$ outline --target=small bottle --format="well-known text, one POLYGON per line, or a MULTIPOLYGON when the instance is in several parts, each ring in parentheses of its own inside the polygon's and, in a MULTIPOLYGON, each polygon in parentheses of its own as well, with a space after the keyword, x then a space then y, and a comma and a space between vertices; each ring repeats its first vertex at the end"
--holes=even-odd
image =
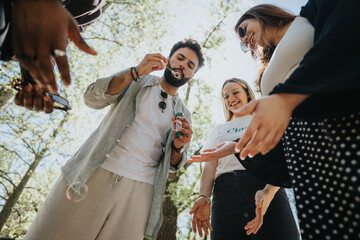
POLYGON ((179 138, 180 136, 184 136, 184 133, 180 132, 179 130, 183 129, 182 128, 182 123, 180 119, 177 118, 182 117, 183 117, 183 113, 179 112, 177 114, 176 112, 175 118, 175 122, 173 124, 173 130, 176 131, 175 134, 175 138, 179 138))

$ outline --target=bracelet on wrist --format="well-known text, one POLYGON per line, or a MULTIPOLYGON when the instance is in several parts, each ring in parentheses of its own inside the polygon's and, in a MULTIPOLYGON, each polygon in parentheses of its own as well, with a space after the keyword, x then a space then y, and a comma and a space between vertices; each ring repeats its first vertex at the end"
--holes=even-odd
POLYGON ((211 203, 211 201, 209 197, 205 195, 200 195, 199 194, 198 199, 203 197, 204 198, 210 203, 211 203))
POLYGON ((130 70, 131 75, 133 80, 136 82, 137 81, 133 73, 133 71, 134 67, 131 67, 130 70))
POLYGON ((136 83, 140 78, 139 73, 136 67, 134 66, 133 68, 136 74, 136 78, 134 80, 136 83))

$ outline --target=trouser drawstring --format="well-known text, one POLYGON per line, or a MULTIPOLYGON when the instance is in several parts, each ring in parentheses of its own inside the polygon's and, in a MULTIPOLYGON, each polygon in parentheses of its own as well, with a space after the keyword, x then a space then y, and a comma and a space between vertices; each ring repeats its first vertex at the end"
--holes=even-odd
POLYGON ((113 187, 114 189, 119 181, 120 181, 121 177, 120 175, 116 175, 116 176, 114 180, 113 187))

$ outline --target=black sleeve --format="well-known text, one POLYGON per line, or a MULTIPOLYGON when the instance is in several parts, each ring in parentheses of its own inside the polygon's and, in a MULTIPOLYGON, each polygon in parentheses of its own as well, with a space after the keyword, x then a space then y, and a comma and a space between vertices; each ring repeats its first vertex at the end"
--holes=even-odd
POLYGON ((289 78, 283 83, 276 85, 270 94, 279 93, 288 93, 311 94, 311 95, 322 94, 340 93, 360 88, 360 51, 358 45, 360 41, 360 16, 359 12, 360 8, 360 0, 310 0, 307 5, 303 7, 300 15, 308 19, 315 29, 314 45, 305 55, 299 66, 289 78))
POLYGON ((10 0, 1 0, 0 3, 0 60, 9 61, 13 55, 13 50, 11 40, 11 11, 12 9, 10 0))
POLYGON ((102 0, 84 0, 80 1, 74 0, 65 0, 67 1, 63 3, 66 9, 71 13, 78 23, 81 32, 85 31, 86 27, 93 23, 100 17, 102 12, 101 10, 102 0))
MULTIPOLYGON (((258 154, 252 158, 246 158, 245 160, 241 160, 238 153, 234 155, 244 167, 247 170, 255 177, 264 182, 272 185, 281 187, 290 188, 291 186, 291 182, 288 171, 285 158, 282 141, 280 141, 275 148, 273 148, 270 152, 265 155, 258 154)), ((237 139, 236 142, 240 139, 237 139)))

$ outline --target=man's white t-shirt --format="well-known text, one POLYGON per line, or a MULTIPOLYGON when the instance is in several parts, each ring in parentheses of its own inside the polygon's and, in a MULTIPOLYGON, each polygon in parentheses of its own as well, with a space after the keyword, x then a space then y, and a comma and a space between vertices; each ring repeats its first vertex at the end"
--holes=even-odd
POLYGON ((161 91, 164 91, 160 84, 153 87, 148 87, 136 112, 135 118, 133 123, 124 134, 101 167, 107 170, 127 178, 151 184, 154 183, 155 172, 158 161, 163 153, 163 147, 165 147, 168 134, 171 130, 172 118, 174 115, 174 108, 173 97, 168 95, 166 102, 167 106, 163 113, 159 106, 159 102, 163 100, 161 96, 161 91))
MULTIPOLYGON (((252 118, 252 115, 236 118, 230 121, 223 124, 217 125, 211 134, 208 138, 202 149, 202 150, 215 147, 221 143, 225 141, 232 141, 237 139, 241 137, 244 133, 246 129, 252 118)), ((215 179, 222 174, 225 173, 231 172, 235 170, 246 170, 241 164, 237 158, 232 154, 218 160, 218 163, 215 176, 215 179)))

